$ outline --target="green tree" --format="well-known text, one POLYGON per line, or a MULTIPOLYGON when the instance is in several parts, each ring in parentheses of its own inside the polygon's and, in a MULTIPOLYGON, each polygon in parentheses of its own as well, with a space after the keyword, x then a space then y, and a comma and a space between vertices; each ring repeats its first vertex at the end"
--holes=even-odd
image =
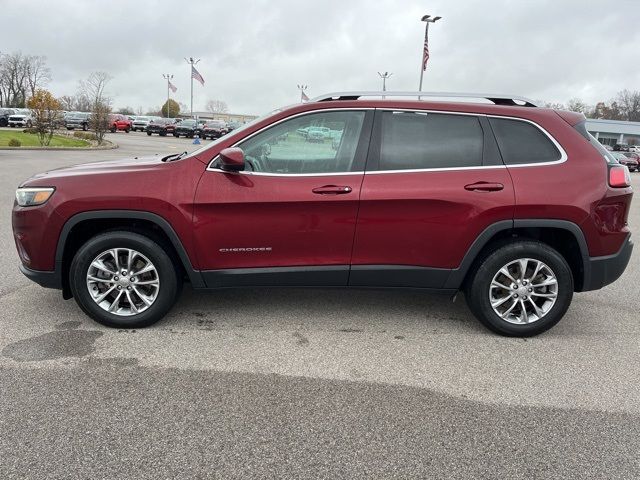
POLYGON ((56 98, 48 91, 43 89, 37 89, 27 102, 27 106, 31 109, 34 119, 34 126, 38 135, 41 146, 48 146, 53 135, 57 122, 60 118, 60 104, 56 98))
POLYGON ((180 106, 176 101, 172 99, 168 99, 163 105, 161 109, 162 116, 169 118, 174 118, 178 116, 180 112, 180 106))

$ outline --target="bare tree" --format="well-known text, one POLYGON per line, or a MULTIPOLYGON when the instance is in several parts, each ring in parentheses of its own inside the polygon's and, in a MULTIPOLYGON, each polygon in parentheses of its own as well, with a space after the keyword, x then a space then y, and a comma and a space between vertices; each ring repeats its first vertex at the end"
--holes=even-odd
POLYGON ((209 100, 206 104, 206 110, 212 113, 224 113, 228 112, 228 107, 227 103, 221 100, 209 100))
POLYGON ((28 97, 34 95, 36 90, 46 85, 50 78, 50 71, 46 64, 46 58, 42 56, 36 56, 24 55, 20 52, 9 54, 0 54, 0 105, 12 107, 24 107, 28 97))
POLYGON ((90 110, 91 114, 90 126, 95 133, 98 143, 102 144, 105 135, 109 128, 109 115, 111 111, 111 100, 106 93, 106 88, 107 84, 112 78, 108 73, 98 71, 90 74, 87 80, 81 80, 79 84, 79 89, 80 95, 85 96, 89 101, 91 106, 90 110))
POLYGON ((625 120, 632 121, 640 121, 640 91, 630 91, 626 89, 619 92, 616 97, 616 102, 619 106, 621 115, 625 120))
POLYGON ((584 102, 581 99, 577 98, 573 98, 568 101, 567 106, 568 110, 585 114, 590 110, 590 107, 584 102))
POLYGON ((544 106, 547 108, 550 108, 556 110, 566 110, 566 106, 564 104, 557 102, 544 102, 544 106))
POLYGON ((46 57, 42 56, 26 56, 24 65, 25 69, 26 79, 30 97, 34 95, 37 89, 42 88, 51 80, 51 73, 49 68, 46 64, 46 57))

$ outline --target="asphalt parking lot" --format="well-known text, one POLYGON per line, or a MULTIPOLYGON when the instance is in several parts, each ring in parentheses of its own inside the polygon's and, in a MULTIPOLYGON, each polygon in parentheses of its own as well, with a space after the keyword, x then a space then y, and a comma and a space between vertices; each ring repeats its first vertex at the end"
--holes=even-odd
MULTIPOLYGON (((466 478, 640 478, 640 255, 637 247, 624 277, 604 290, 577 295, 566 317, 548 333, 527 340, 497 337, 480 326, 468 311, 462 297, 452 304, 446 297, 425 295, 421 292, 263 289, 197 293, 188 289, 167 319, 146 330, 112 330, 88 320, 73 301, 63 301, 59 292, 38 288, 19 273, 9 217, 16 185, 34 173, 75 163, 195 149, 190 140, 133 133, 108 135, 121 145, 119 149, 90 152, 0 151, 0 205, 4 210, 0 223, 0 367, 0 478, 466 478)), ((640 198, 635 199, 629 221, 640 232, 640 198)), ((632 174, 636 190, 640 189, 640 174, 632 174)))

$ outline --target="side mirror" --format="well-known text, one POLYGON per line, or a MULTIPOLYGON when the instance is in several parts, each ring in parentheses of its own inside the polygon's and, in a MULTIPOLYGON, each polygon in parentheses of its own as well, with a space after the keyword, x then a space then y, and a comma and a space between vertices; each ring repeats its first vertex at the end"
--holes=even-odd
POLYGON ((232 148, 226 148, 222 150, 219 154, 221 161, 221 168, 222 170, 235 172, 244 170, 245 164, 244 156, 244 152, 240 148, 234 147, 232 148))

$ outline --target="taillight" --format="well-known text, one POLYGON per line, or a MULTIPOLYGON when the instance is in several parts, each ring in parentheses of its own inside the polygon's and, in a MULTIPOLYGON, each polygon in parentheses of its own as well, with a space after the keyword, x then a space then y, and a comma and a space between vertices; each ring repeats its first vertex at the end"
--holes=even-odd
POLYGON ((617 188, 625 188, 631 186, 631 179, 629 171, 627 166, 619 165, 613 165, 609 167, 609 186, 617 188))

